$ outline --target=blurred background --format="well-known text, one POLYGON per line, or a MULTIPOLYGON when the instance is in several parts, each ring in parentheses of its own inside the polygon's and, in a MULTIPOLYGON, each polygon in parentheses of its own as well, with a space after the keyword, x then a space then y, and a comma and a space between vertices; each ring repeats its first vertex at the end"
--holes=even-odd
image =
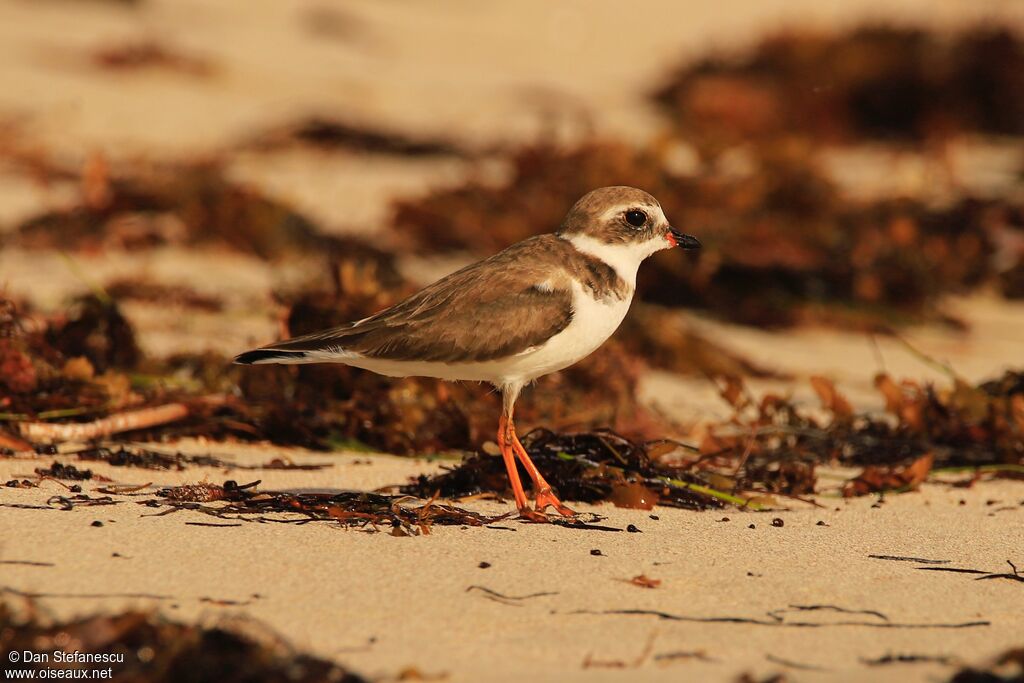
POLYGON ((162 436, 230 437, 320 448, 361 447, 404 453, 471 448, 490 438, 495 405, 483 389, 413 379, 394 381, 343 368, 231 368, 226 359, 252 346, 369 315, 449 271, 533 234, 553 231, 569 206, 585 191, 608 184, 636 185, 658 196, 672 222, 703 241, 700 254, 663 253, 641 269, 640 300, 615 338, 585 363, 542 381, 521 403, 522 423, 566 429, 609 425, 635 435, 690 434, 697 421, 729 413, 710 377, 744 377, 751 386, 813 397, 803 379, 823 374, 840 383, 858 408, 882 406, 872 379, 881 370, 925 379, 946 377, 948 364, 974 382, 1019 363, 1024 332, 1024 4, 1010 1, 691 2, 387 1, 3 0, 0 4, 0 283, 5 298, 0 352, 7 419, 85 420, 130 406, 217 396, 162 436))

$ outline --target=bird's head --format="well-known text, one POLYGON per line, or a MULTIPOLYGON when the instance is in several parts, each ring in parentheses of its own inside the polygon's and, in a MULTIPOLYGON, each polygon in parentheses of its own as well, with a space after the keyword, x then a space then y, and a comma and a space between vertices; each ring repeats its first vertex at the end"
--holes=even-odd
POLYGON ((701 246, 697 238, 682 232, 671 226, 658 201, 647 192, 627 186, 611 186, 594 190, 583 196, 569 211, 558 233, 562 237, 573 243, 580 250, 598 257, 622 271, 632 271, 634 276, 639 263, 657 251, 678 246, 687 249, 697 249, 701 246))

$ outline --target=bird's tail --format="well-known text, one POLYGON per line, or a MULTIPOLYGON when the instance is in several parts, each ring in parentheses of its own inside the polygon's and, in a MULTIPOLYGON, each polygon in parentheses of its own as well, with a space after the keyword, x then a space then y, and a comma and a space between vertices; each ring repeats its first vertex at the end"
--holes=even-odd
POLYGON ((318 362, 314 359, 310 358, 308 352, 275 349, 271 348, 265 348, 248 351, 240 354, 234 358, 233 362, 237 364, 296 364, 318 362))

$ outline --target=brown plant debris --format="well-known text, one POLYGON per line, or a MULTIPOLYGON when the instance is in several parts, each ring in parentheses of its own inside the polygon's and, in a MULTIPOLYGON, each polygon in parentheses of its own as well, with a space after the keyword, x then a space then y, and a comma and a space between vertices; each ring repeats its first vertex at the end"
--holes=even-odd
POLYGON ((969 132, 1011 135, 1024 134, 1024 43, 1012 30, 996 25, 975 27, 950 35, 913 27, 869 25, 844 33, 786 32, 767 38, 746 55, 710 57, 685 66, 653 95, 680 130, 710 148, 787 134, 801 134, 839 143, 864 138, 918 140, 969 132))
POLYGON ((510 606, 521 606, 522 601, 528 600, 533 598, 557 595, 559 593, 547 591, 516 596, 504 594, 484 586, 478 585, 472 585, 467 588, 465 592, 469 592, 478 591, 484 598, 510 606))
POLYGON ((249 145, 259 150, 270 150, 297 144, 325 151, 341 149, 362 152, 409 157, 462 156, 468 153, 457 142, 448 139, 412 136, 328 117, 316 116, 271 130, 253 140, 249 145))
MULTIPOLYGON (((668 457, 685 448, 673 442, 638 444, 608 430, 576 434, 564 434, 538 429, 524 436, 522 441, 531 458, 562 498, 586 502, 610 500, 623 507, 649 509, 654 502, 669 506, 699 509, 722 506, 720 501, 689 488, 689 484, 703 485, 702 479, 669 464, 668 457)), ((507 493, 507 477, 501 457, 478 454, 467 458, 458 467, 434 476, 423 475, 399 489, 404 493, 423 497, 436 491, 446 498, 456 498, 486 492, 507 493)))
MULTIPOLYGON (((6 652, 22 651, 49 652, 60 651, 105 657, 91 662, 66 659, 52 672, 63 671, 65 676, 107 668, 112 669, 114 680, 130 683, 156 683, 189 680, 214 680, 230 683, 288 682, 293 683, 360 683, 366 680, 335 663, 301 653, 263 626, 242 628, 210 627, 180 624, 153 613, 132 611, 111 615, 97 615, 66 621, 44 620, 30 601, 26 609, 16 610, 8 601, 0 605, 0 646, 6 652)), ((51 665, 26 661, 18 667, 33 670, 39 675, 51 665)))
POLYGON ((884 491, 916 490, 929 477, 934 461, 934 456, 930 453, 921 456, 907 464, 896 466, 870 466, 866 468, 855 478, 845 484, 842 492, 844 496, 849 497, 884 491))
POLYGON ((649 577, 644 574, 634 576, 630 579, 624 581, 640 588, 653 589, 658 588, 662 582, 660 579, 654 579, 649 577))
POLYGON ((945 572, 975 575, 975 580, 983 580, 1002 579, 1020 583, 1024 583, 1024 576, 1012 561, 1006 560, 1007 563, 1011 569, 1011 572, 988 572, 983 570, 953 567, 916 567, 916 569, 924 571, 945 572))
POLYGON ((261 522, 302 523, 325 520, 346 527, 357 527, 372 531, 380 531, 379 527, 386 527, 394 537, 429 534, 431 525, 485 526, 508 516, 487 517, 455 506, 439 504, 432 498, 419 506, 411 507, 412 497, 353 491, 334 493, 294 493, 257 490, 259 481, 241 485, 231 479, 220 485, 202 483, 174 487, 160 491, 160 497, 140 503, 152 507, 170 507, 163 514, 179 510, 195 511, 228 521, 244 520, 261 522))
POLYGON ((869 554, 868 558, 892 561, 914 562, 912 563, 935 565, 949 564, 951 560, 940 560, 914 557, 885 555, 869 554))
POLYGON ((995 657, 985 668, 965 667, 959 670, 949 679, 949 683, 1024 683, 1024 647, 1009 649, 997 657, 995 657))
POLYGON ((213 75, 216 69, 208 59, 186 54, 161 43, 148 39, 100 46, 91 53, 92 62, 99 68, 114 71, 134 71, 144 69, 160 69, 198 77, 207 77, 213 75))
POLYGON ((599 611, 579 610, 570 614, 592 614, 626 616, 651 616, 661 620, 697 623, 728 623, 785 628, 820 628, 857 626, 861 627, 898 630, 903 629, 961 629, 985 627, 990 626, 991 622, 984 620, 957 622, 901 622, 871 618, 863 618, 853 617, 836 621, 821 621, 808 619, 796 620, 784 616, 789 610, 775 610, 764 617, 752 617, 727 615, 705 616, 675 614, 658 610, 644 609, 616 609, 599 611))
POLYGON ((73 465, 66 465, 56 461, 46 468, 36 468, 35 472, 37 476, 52 478, 62 480, 74 480, 78 481, 89 480, 93 478, 93 474, 91 470, 81 470, 73 465))
POLYGON ((738 174, 711 168, 691 176, 674 173, 658 150, 637 150, 620 145, 596 142, 568 150, 544 146, 523 148, 513 155, 510 181, 498 186, 476 181, 396 204, 395 227, 409 238, 404 244, 415 251, 461 249, 485 256, 532 235, 557 229, 569 206, 593 187, 618 184, 638 185, 658 197, 671 221, 699 236, 704 246, 699 253, 664 252, 642 267, 637 287, 643 301, 699 309, 747 324, 775 326, 817 322, 864 328, 922 318, 942 318, 936 306, 942 294, 968 290, 996 276, 992 259, 997 235, 1024 231, 1024 209, 996 199, 962 199, 940 209, 912 199, 884 200, 863 204, 846 199, 817 166, 809 145, 798 142, 770 143, 751 149, 751 171, 738 174))
POLYGON ((78 204, 39 215, 22 222, 4 241, 28 248, 73 250, 95 252, 110 249, 139 249, 167 245, 191 247, 214 246, 251 254, 266 259, 282 258, 299 253, 318 254, 347 249, 355 241, 323 235, 311 221, 283 204, 228 179, 217 160, 175 165, 133 166, 110 170, 100 157, 92 160, 80 173, 71 172, 82 182, 82 199, 78 204))
MULTIPOLYGON (((821 465, 861 466, 864 470, 842 488, 845 495, 911 490, 922 484, 936 468, 964 469, 969 476, 1013 476, 1024 467, 1024 384, 1019 373, 1009 372, 1000 379, 973 386, 959 380, 947 391, 908 381, 899 384, 881 374, 877 383, 890 405, 887 415, 859 414, 828 380, 817 377, 814 383, 830 416, 822 418, 782 397, 770 394, 755 402, 737 378, 720 384, 722 395, 735 409, 732 419, 705 428, 697 452, 672 441, 637 443, 607 430, 570 434, 537 429, 523 437, 524 446, 562 498, 586 502, 609 501, 621 506, 649 509, 656 504, 702 509, 727 503, 742 506, 774 505, 772 494, 800 498, 818 493, 816 468, 821 465)), ((466 458, 458 467, 434 476, 423 475, 400 490, 424 497, 436 491, 448 499, 488 492, 507 493, 507 482, 501 458, 481 453, 466 458)))
POLYGON ((952 665, 956 660, 952 657, 940 655, 904 654, 896 654, 888 653, 876 658, 861 658, 861 661, 868 666, 882 666, 896 664, 919 663, 932 663, 944 665, 952 665))
POLYGON ((139 355, 132 329, 114 305, 92 298, 83 298, 72 305, 68 312, 41 326, 28 319, 14 302, 0 297, 0 362, 0 410, 14 415, 75 417, 111 408, 117 409, 137 401, 131 393, 128 379, 113 369, 129 369, 136 363, 139 355))
POLYGON ((880 491, 914 489, 936 468, 989 468, 1008 477, 1014 468, 1024 464, 1024 380, 1019 372, 1008 371, 1003 377, 974 386, 956 378, 951 388, 942 390, 907 380, 898 383, 886 374, 876 376, 876 385, 887 401, 887 415, 851 414, 848 402, 823 377, 816 380, 819 395, 831 415, 826 421, 816 418, 780 396, 769 394, 755 403, 736 379, 722 385, 722 396, 733 405, 737 413, 730 422, 711 427, 700 446, 706 464, 740 462, 735 481, 740 490, 760 485, 770 491, 793 494, 812 493, 815 489, 815 466, 827 463, 865 466, 864 472, 844 487, 844 495, 861 495, 880 491))

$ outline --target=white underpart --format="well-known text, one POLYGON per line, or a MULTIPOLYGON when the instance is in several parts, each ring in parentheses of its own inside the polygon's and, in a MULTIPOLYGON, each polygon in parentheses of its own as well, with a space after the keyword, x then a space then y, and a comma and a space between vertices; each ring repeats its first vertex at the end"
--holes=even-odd
MULTIPOLYGON (((570 366, 592 353, 612 335, 625 317, 631 303, 638 267, 646 257, 671 245, 662 237, 639 243, 609 244, 585 236, 575 235, 567 238, 579 251, 597 257, 612 267, 629 286, 628 294, 622 300, 611 297, 599 301, 577 281, 572 282, 572 321, 566 328, 543 343, 506 358, 483 362, 451 363, 378 359, 341 349, 307 352, 303 358, 292 361, 285 359, 266 361, 284 363, 339 362, 389 376, 424 376, 450 380, 482 381, 491 383, 515 396, 521 387, 539 377, 570 366)), ((540 291, 550 290, 552 285, 548 280, 533 285, 540 291)))

